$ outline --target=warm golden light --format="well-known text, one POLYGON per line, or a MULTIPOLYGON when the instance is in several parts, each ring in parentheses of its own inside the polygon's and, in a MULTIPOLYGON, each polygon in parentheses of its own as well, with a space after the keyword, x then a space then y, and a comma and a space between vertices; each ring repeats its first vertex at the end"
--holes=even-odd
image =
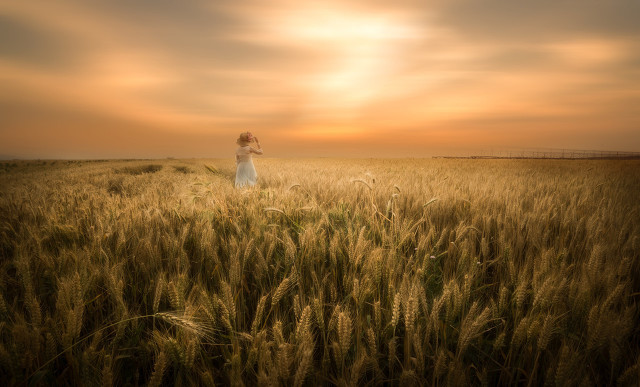
POLYGON ((472 2, 399 3, 392 5, 334 1, 306 3, 280 0, 266 8, 261 2, 166 4, 141 5, 124 2, 86 3, 71 1, 34 1, 4 4, 0 18, 3 44, 0 48, 0 102, 4 110, 0 136, 0 156, 29 157, 165 157, 227 156, 239 131, 250 130, 259 133, 272 156, 294 155, 289 149, 305 149, 305 154, 322 156, 327 149, 343 149, 346 157, 361 145, 372 156, 416 155, 425 157, 448 149, 484 146, 591 148, 634 151, 640 149, 640 113, 640 79, 637 72, 640 33, 629 5, 591 3, 569 8, 562 4, 533 7, 523 4, 482 8, 472 2), (421 147, 408 146, 400 141, 391 146, 387 139, 404 132, 424 141, 421 147), (120 144, 91 141, 92 137, 121 137, 120 144), (327 147, 313 147, 310 139, 327 147), (138 140, 134 147, 127 138, 138 140))

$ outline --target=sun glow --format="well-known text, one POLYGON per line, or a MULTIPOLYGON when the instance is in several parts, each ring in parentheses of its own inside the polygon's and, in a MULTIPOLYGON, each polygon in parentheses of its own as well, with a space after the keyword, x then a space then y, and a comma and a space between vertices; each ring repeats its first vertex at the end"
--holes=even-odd
POLYGON ((307 2, 294 0, 256 1, 134 2, 108 1, 97 2, 32 0, 5 4, 0 12, 0 101, 0 154, 15 157, 131 157, 226 156, 238 133, 250 129, 263 140, 270 156, 287 155, 300 147, 313 154, 350 154, 366 143, 366 153, 400 155, 442 153, 443 147, 472 149, 487 144, 637 151, 640 141, 638 56, 639 50, 637 8, 628 1, 593 2, 577 8, 563 2, 549 2, 537 8, 524 1, 497 8, 471 1, 397 2, 327 0, 307 2))
POLYGON ((271 36, 278 36, 294 45, 315 46, 324 49, 326 64, 320 69, 299 80, 303 87, 308 90, 308 98, 304 107, 304 114, 309 117, 328 116, 339 119, 350 119, 357 115, 359 108, 383 92, 385 84, 399 64, 394 59, 399 41, 412 39, 418 36, 418 31, 400 15, 361 12, 360 10, 346 8, 309 6, 286 11, 274 16, 275 23, 269 26, 271 36), (297 37, 293 42, 290 37, 297 37))
POLYGON ((331 139, 331 141, 348 140, 356 139, 367 132, 361 127, 345 125, 328 125, 326 126, 306 127, 294 133, 293 137, 305 140, 314 140, 314 141, 331 139))

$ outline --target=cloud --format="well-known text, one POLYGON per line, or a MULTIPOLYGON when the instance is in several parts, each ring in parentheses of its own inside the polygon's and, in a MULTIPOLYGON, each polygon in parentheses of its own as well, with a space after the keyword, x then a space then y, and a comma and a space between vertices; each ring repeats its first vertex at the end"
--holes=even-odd
POLYGON ((558 39, 573 39, 586 37, 623 38, 635 37, 640 31, 637 21, 637 16, 640 12, 640 4, 633 1, 623 0, 604 2, 596 0, 568 1, 545 0, 534 2, 509 2, 500 0, 464 1, 440 1, 436 13, 438 22, 448 26, 462 38, 474 41, 492 41, 502 43, 518 42, 520 43, 554 41, 558 39))
POLYGON ((81 62, 75 59, 87 47, 81 44, 74 46, 68 44, 68 38, 61 34, 53 34, 46 28, 4 15, 0 15, 0 58, 25 65, 39 68, 43 71, 49 71, 77 69, 81 66, 81 62))
MULTIPOLYGON (((277 152, 286 156, 289 143, 309 153, 315 149, 304 141, 325 145, 314 150, 319 153, 339 149, 349 152, 364 142, 370 152, 386 152, 393 133, 406 133, 427 144, 442 146, 529 142, 568 142, 583 127, 594 147, 640 147, 640 140, 629 131, 640 119, 634 107, 640 104, 640 55, 639 26, 635 19, 640 5, 626 0, 603 2, 592 0, 526 2, 439 0, 429 2, 413 1, 302 2, 281 0, 267 6, 257 1, 100 1, 88 3, 78 0, 54 2, 36 1, 7 3, 0 14, 0 78, 5 86, 0 94, 5 125, 0 128, 0 140, 11 137, 14 148, 20 146, 18 131, 23 131, 25 144, 47 129, 47 120, 30 117, 28 111, 46 112, 60 122, 55 130, 77 137, 77 131, 62 127, 105 128, 104 122, 113 123, 112 131, 124 134, 129 130, 158 133, 158 138, 198 139, 235 136, 237 131, 250 129, 273 136, 277 152), (555 134, 539 140, 541 133, 555 134)), ((390 153, 414 149, 399 140, 390 153)), ((141 145, 149 153, 162 147, 158 141, 141 145)))

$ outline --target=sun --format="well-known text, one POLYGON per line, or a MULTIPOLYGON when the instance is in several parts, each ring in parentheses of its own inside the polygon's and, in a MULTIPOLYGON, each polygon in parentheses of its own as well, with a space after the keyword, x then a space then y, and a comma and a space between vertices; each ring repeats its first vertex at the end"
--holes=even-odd
POLYGON ((398 64, 394 59, 399 40, 414 38, 418 34, 410 23, 397 16, 376 12, 366 12, 341 6, 321 6, 315 5, 296 8, 282 13, 277 19, 274 33, 289 40, 295 44, 316 47, 324 53, 324 65, 322 69, 311 73, 300 81, 308 91, 308 99, 306 103, 306 113, 311 117, 329 115, 338 119, 348 119, 357 114, 359 108, 382 92, 387 81, 398 64))

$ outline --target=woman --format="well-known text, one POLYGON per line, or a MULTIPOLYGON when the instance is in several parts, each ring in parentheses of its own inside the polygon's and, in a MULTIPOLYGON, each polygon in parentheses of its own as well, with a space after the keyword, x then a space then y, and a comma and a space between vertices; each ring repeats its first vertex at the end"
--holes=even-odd
POLYGON ((263 153, 258 139, 249 132, 240 133, 240 135, 236 142, 240 146, 236 151, 236 163, 237 167, 235 185, 236 188, 241 188, 245 186, 252 186, 256 184, 257 174, 252 161, 252 153, 262 155, 263 153), (259 149, 252 148, 249 144, 254 141, 259 149))

